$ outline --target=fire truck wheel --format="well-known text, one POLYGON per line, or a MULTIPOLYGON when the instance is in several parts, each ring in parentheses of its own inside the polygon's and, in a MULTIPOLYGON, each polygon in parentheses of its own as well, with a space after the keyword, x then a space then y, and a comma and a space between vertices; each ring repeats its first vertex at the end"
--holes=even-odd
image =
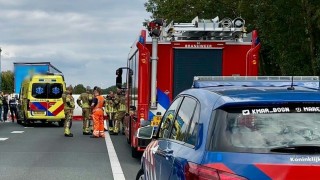
POLYGON ((137 148, 131 147, 132 157, 134 158, 138 158, 139 156, 139 152, 135 149, 137 148))

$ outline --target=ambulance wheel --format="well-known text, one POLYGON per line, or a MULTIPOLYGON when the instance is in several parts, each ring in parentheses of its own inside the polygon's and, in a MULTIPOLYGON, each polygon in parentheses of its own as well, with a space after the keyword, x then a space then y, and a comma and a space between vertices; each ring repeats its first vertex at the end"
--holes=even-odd
POLYGON ((144 173, 143 169, 140 169, 137 174, 136 179, 137 180, 144 180, 145 178, 144 177, 144 173))
POLYGON ((139 157, 139 153, 136 148, 132 147, 131 146, 132 157, 134 158, 138 158, 139 157))
POLYGON ((60 120, 58 123, 59 127, 63 127, 64 125, 65 120, 63 119, 64 120, 60 120))
POLYGON ((27 118, 25 114, 24 113, 23 119, 25 128, 26 126, 27 128, 30 124, 30 122, 27 118))

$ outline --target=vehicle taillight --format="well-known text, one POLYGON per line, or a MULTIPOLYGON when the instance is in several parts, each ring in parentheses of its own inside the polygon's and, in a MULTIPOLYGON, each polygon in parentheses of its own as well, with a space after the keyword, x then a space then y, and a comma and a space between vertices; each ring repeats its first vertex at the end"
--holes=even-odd
POLYGON ((194 163, 188 162, 188 163, 185 167, 185 174, 186 180, 247 180, 246 178, 230 173, 212 168, 200 165, 194 163))

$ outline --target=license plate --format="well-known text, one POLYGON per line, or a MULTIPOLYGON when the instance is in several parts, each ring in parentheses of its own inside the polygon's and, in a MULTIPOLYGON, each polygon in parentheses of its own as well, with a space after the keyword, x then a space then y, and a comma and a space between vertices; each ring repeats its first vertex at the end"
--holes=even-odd
POLYGON ((33 111, 33 115, 38 116, 47 114, 44 112, 46 111, 33 111))
POLYGON ((160 123, 162 116, 154 116, 152 121, 151 122, 151 126, 158 126, 160 123))

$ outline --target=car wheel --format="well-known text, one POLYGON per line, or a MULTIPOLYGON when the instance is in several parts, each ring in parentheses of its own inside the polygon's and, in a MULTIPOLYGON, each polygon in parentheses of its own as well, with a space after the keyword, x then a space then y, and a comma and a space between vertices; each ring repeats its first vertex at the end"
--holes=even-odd
POLYGON ((144 173, 143 169, 140 169, 137 174, 136 179, 137 180, 144 180, 145 178, 144 177, 144 173))

